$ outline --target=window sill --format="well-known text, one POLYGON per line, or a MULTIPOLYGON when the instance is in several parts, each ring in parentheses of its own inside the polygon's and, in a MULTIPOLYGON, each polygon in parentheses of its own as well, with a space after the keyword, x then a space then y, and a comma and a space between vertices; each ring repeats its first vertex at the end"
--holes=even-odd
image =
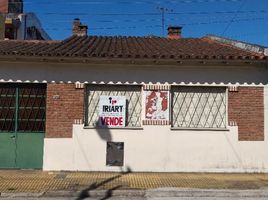
POLYGON ((145 128, 141 127, 113 127, 107 128, 109 127, 102 127, 104 128, 100 127, 86 126, 82 127, 85 129, 108 129, 123 130, 142 130, 145 128))
POLYGON ((231 129, 225 128, 183 128, 175 127, 171 127, 171 130, 174 131, 184 130, 193 131, 228 131, 231 129))

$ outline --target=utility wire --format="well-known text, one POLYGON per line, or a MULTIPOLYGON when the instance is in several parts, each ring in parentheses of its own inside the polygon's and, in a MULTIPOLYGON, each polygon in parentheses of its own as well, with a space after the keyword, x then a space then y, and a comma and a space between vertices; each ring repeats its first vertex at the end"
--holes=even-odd
MULTIPOLYGON (((230 22, 231 23, 228 23, 226 27, 222 33, 221 35, 224 36, 226 32, 227 32, 231 25, 234 21, 236 18, 238 14, 238 13, 236 13, 230 22)), ((238 12, 241 10, 242 10, 242 9, 246 3, 248 1, 244 0, 241 4, 237 11, 238 12)))
MULTIPOLYGON (((180 23, 177 25, 184 26, 191 25, 210 24, 221 23, 240 22, 257 21, 268 20, 268 17, 253 17, 251 18, 241 18, 233 20, 234 19, 228 20, 221 20, 207 21, 202 21, 187 23, 180 23)), ((94 22, 103 23, 121 23, 123 22, 128 23, 147 22, 158 22, 162 20, 158 19, 139 19, 131 20, 125 19, 127 20, 97 20, 94 22)), ((70 21, 68 20, 57 20, 53 22, 60 23, 70 23, 70 21)), ((176 21, 180 19, 178 18, 169 18, 165 20, 172 21, 176 21)), ((162 25, 160 26, 159 24, 159 27, 162 27, 162 25)), ((166 29, 166 26, 165 27, 166 29)))
MULTIPOLYGON (((158 15, 157 16, 161 15, 161 13, 96 13, 78 12, 65 13, 53 12, 47 12, 43 13, 38 13, 41 15, 50 15, 75 16, 79 15, 92 16, 150 16, 150 15, 154 16, 158 15)), ((211 15, 215 14, 219 15, 234 14, 267 14, 268 12, 268 10, 253 10, 249 11, 224 11, 206 12, 165 12, 166 15, 211 15)))
MULTIPOLYGON (((96 1, 98 0, 92 1, 71 1, 61 0, 57 0, 57 4, 72 5, 84 5, 89 4, 98 5, 109 4, 107 5, 114 4, 158 4, 158 5, 163 3, 168 4, 177 4, 182 3, 186 4, 195 3, 226 3, 224 2, 232 3, 239 2, 243 0, 170 0, 162 1, 158 0, 146 1, 139 0, 141 1, 124 1, 120 0, 116 1, 96 1)), ((24 4, 40 4, 44 5, 49 4, 56 4, 54 0, 43 0, 42 2, 32 1, 24 1, 24 4)))
MULTIPOLYGON (((265 18, 248 18, 232 20, 223 20, 207 21, 201 22, 185 23, 178 24, 181 26, 187 26, 202 25, 219 24, 223 24, 233 22, 231 23, 240 22, 256 21, 263 20, 268 20, 268 17, 263 17, 265 18)), ((158 28, 163 26, 157 25, 151 25, 149 26, 119 26, 107 27, 109 26, 101 27, 92 27, 88 29, 93 30, 97 30, 114 29, 134 29, 143 27, 146 28, 158 28)), ((45 28, 49 30, 49 27, 45 28)), ((58 29, 57 28, 56 29, 52 28, 54 30, 58 29)), ((66 30, 70 30, 72 29, 68 29, 66 30)), ((63 30, 61 29, 59 29, 59 30, 63 30)))

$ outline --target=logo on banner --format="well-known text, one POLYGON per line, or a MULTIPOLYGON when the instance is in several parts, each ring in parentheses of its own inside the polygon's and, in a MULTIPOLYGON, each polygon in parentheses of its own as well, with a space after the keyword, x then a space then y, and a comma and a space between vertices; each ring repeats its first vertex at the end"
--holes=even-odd
POLYGON ((126 106, 126 100, 125 96, 100 96, 99 107, 99 126, 102 127, 125 127, 126 106))

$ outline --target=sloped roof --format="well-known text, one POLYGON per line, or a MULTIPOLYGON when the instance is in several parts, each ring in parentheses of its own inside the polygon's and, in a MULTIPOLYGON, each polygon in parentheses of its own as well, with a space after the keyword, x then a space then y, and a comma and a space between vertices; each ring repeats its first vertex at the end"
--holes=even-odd
POLYGON ((97 58, 112 58, 131 59, 135 58, 142 59, 216 59, 239 60, 243 59, 258 60, 268 59, 264 54, 252 52, 240 49, 234 46, 214 41, 208 38, 184 38, 175 40, 158 37, 133 37, 83 36, 73 36, 62 41, 0 41, 0 56, 11 55, 37 57, 74 57, 97 58))

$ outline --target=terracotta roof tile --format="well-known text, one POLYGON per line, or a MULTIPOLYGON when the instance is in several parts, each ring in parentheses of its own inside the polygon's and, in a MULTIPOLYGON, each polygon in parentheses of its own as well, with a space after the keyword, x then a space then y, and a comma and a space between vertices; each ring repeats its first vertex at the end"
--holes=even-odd
POLYGON ((62 41, 0 41, 0 55, 38 56, 69 57, 82 57, 119 58, 162 59, 254 59, 252 60, 261 59, 268 59, 264 55, 243 50, 230 45, 228 45, 205 38, 184 38, 175 40, 157 37, 121 37, 85 36, 81 37, 77 36, 73 36, 62 41))

